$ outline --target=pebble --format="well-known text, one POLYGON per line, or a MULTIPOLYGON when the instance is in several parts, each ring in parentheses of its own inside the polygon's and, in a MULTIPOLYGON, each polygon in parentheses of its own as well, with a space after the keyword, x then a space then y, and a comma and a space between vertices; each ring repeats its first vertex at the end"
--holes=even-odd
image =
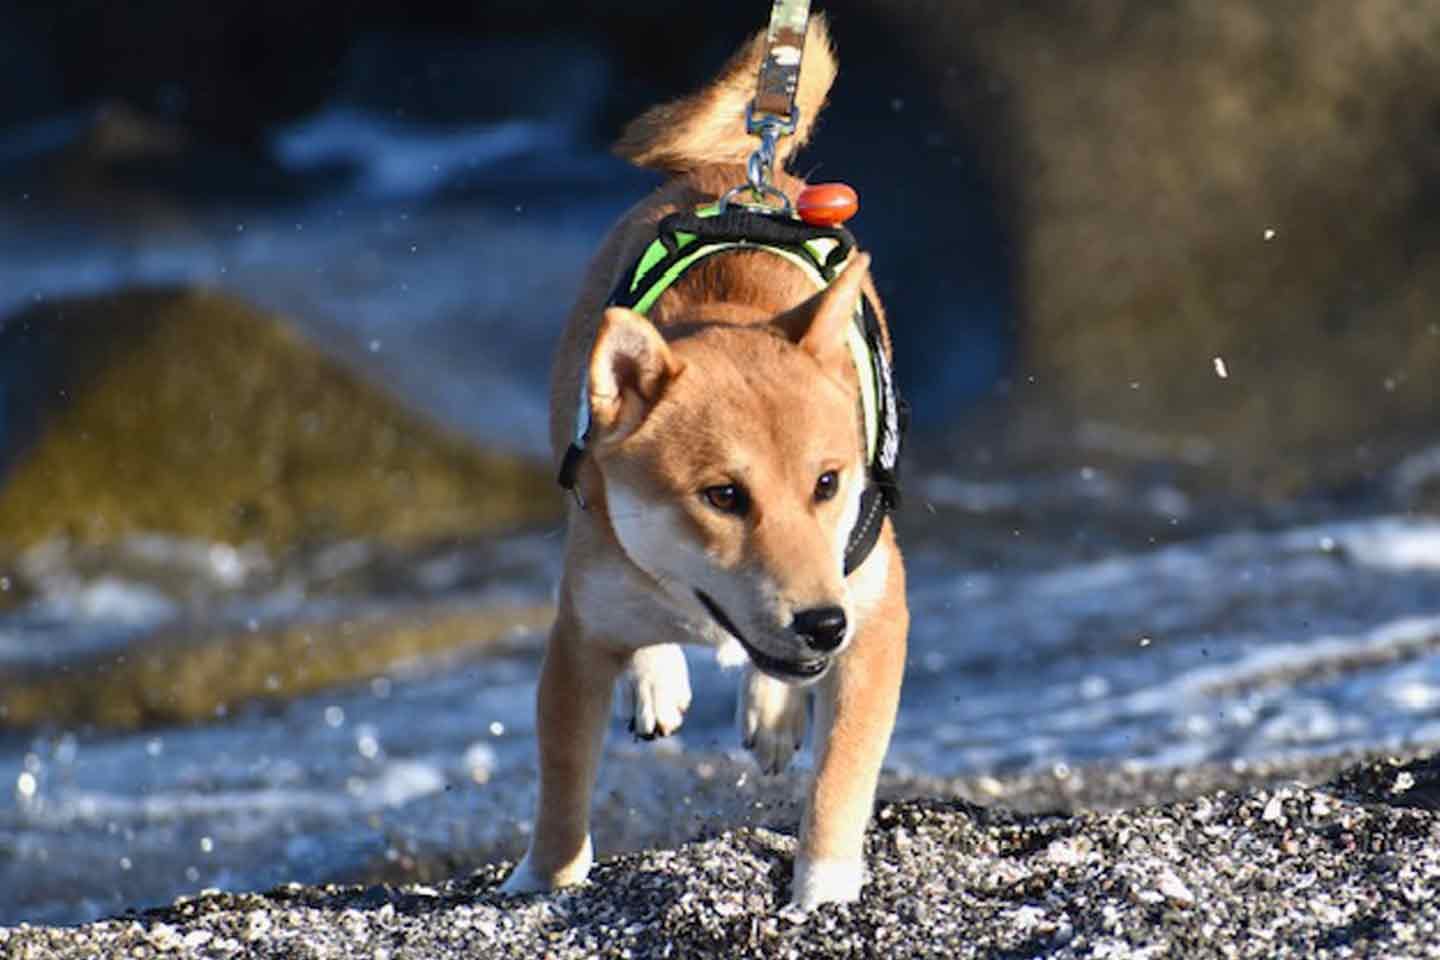
POLYGON ((161 923, 156 925, 149 930, 145 938, 150 945, 161 951, 169 951, 177 949, 183 945, 182 939, 173 926, 161 923))
POLYGON ((1086 858, 1081 849, 1080 838, 1067 838, 1059 840, 1052 841, 1047 848, 1047 857, 1051 863, 1062 866, 1073 866, 1079 864, 1086 858))
POLYGON ((1160 874, 1157 887, 1164 898, 1182 906, 1193 906, 1195 902, 1195 896, 1184 883, 1172 870, 1167 867, 1160 874))
POLYGON ((1263 811, 1262 819, 1267 822, 1283 822, 1285 818, 1284 814, 1283 799, 1278 793, 1270 798, 1263 811))
POLYGON ((264 939, 271 929, 271 920, 265 913, 257 911, 249 914, 245 922, 243 937, 246 941, 252 942, 264 939))
POLYGON ((130 918, 66 928, 23 926, 0 931, 0 957, 207 957, 523 958, 842 957, 1048 956, 1099 957, 1440 956, 1440 810, 1400 805, 1416 792, 1394 796, 1395 766, 1347 770, 1327 787, 1286 786, 1272 791, 1239 780, 1188 799, 1156 801, 1164 782, 1128 780, 1119 772, 1085 771, 1091 789, 1129 790, 1132 801, 1118 808, 1029 815, 1013 807, 1056 810, 1045 795, 1029 796, 1018 779, 1003 786, 1007 806, 980 807, 948 798, 915 798, 881 804, 869 835, 869 880, 859 902, 800 914, 787 909, 788 877, 795 851, 793 828, 746 827, 715 833, 709 840, 600 860, 587 886, 551 896, 505 897, 497 889, 509 865, 489 865, 456 880, 427 886, 290 886, 265 894, 206 893, 130 918))
POLYGON ((187 950, 196 950, 206 945, 214 938, 214 934, 204 929, 193 930, 185 935, 182 941, 182 946, 187 950))

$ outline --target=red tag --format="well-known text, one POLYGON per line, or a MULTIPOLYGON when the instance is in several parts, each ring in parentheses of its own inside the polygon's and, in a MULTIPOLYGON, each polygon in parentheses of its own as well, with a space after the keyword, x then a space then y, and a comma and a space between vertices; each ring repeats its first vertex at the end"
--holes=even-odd
POLYGON ((799 194, 796 203, 796 209, 799 216, 806 223, 817 226, 836 226, 852 218, 858 210, 858 197, 854 189, 843 183, 829 183, 806 186, 799 194))

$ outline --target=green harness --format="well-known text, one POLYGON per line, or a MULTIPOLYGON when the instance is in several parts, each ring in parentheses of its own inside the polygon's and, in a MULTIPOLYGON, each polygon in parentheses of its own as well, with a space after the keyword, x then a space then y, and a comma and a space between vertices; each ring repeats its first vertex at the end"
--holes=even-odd
MULTIPOLYGON (((817 227, 778 212, 732 204, 709 204, 693 211, 670 214, 658 223, 657 236, 617 284, 608 305, 627 307, 643 316, 693 266, 712 255, 735 250, 762 250, 777 255, 800 268, 823 290, 844 269, 855 246, 854 237, 843 227, 817 227)), ((877 542, 885 515, 899 506, 899 490, 895 470, 907 417, 895 389, 876 316, 866 297, 860 297, 846 340, 860 381, 860 399, 870 477, 861 499, 860 516, 846 543, 845 571, 847 575, 863 563, 877 542)), ((574 491, 580 462, 589 442, 590 415, 587 377, 582 374, 574 437, 564 459, 558 480, 563 488, 574 491)))

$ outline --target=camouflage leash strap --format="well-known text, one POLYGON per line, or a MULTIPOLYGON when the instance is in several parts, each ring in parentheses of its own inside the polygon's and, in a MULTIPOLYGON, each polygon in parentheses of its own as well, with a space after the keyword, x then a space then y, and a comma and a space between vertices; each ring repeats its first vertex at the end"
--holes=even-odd
POLYGON ((774 0, 766 40, 766 48, 759 72, 756 94, 746 113, 746 132, 760 138, 760 144, 747 162, 747 183, 728 192, 721 200, 722 209, 739 194, 748 190, 754 202, 763 203, 772 199, 785 214, 794 213, 790 197, 771 183, 777 140, 795 132, 799 116, 795 101, 809 16, 810 0, 774 0))
POLYGON ((747 131, 756 136, 764 126, 774 124, 783 135, 794 132, 797 116, 794 101, 797 89, 809 16, 809 0, 774 0, 766 41, 766 54, 760 69, 756 94, 747 122, 747 131))

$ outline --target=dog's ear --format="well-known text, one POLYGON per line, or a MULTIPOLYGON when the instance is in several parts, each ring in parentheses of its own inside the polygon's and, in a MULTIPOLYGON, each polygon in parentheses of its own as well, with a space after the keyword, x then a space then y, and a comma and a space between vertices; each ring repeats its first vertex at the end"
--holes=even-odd
POLYGON ((650 412, 668 382, 681 371, 682 366, 654 325, 643 316, 623 307, 610 307, 605 310, 591 355, 589 369, 589 399, 593 426, 600 440, 617 441, 632 433, 650 412))
POLYGON ((813 355, 829 370, 841 365, 848 367, 847 336, 870 264, 870 256, 863 252, 855 254, 849 264, 831 284, 804 302, 777 317, 774 322, 796 344, 813 355))

